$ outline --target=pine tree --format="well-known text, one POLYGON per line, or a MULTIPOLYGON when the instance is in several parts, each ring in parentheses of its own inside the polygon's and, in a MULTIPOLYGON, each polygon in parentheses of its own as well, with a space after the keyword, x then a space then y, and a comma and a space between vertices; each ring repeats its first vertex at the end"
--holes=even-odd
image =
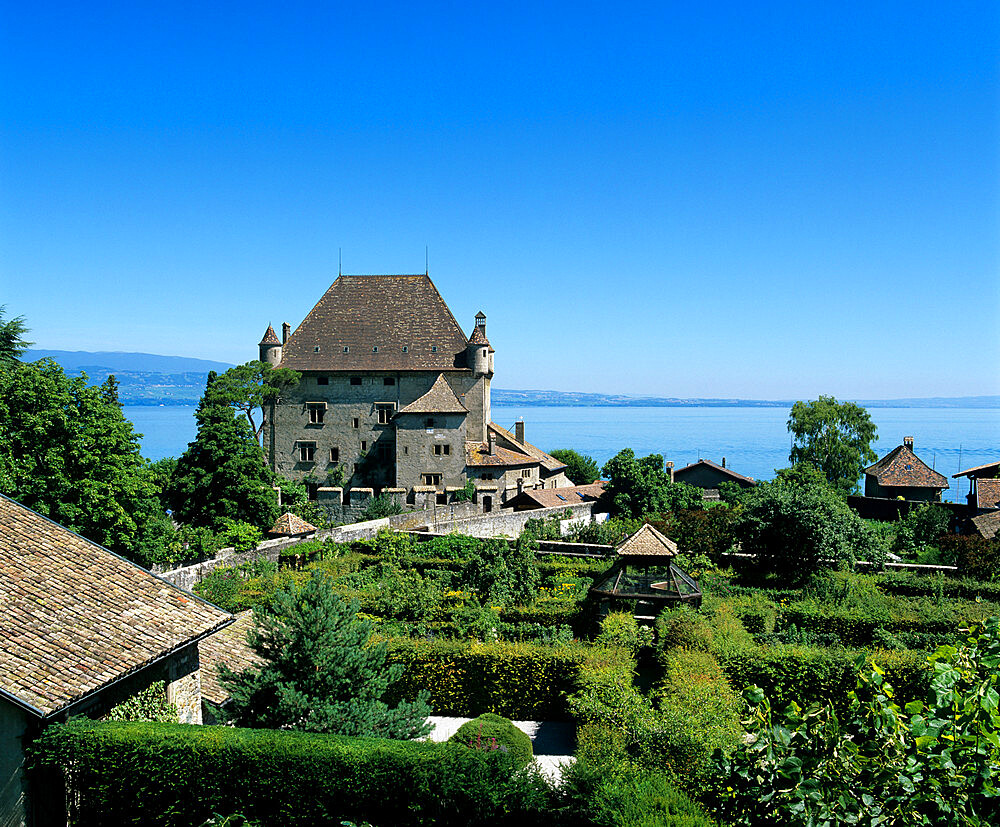
POLYGON ((345 602, 333 592, 327 575, 317 571, 304 585, 279 592, 265 608, 255 610, 255 628, 248 632, 248 643, 264 664, 236 673, 220 665, 220 684, 232 695, 232 721, 239 726, 323 732, 353 736, 410 739, 425 735, 430 731, 425 719, 431 712, 425 691, 413 702, 402 702, 391 708, 382 700, 392 683, 402 676, 403 668, 400 664, 387 665, 387 646, 385 642, 369 645, 372 625, 357 617, 358 604, 345 602))

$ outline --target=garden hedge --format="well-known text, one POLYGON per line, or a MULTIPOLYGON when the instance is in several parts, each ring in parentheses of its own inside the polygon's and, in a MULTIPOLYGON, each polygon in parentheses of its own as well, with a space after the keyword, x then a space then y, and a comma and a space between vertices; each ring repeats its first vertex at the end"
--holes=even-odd
POLYGON ((188 827, 202 823, 214 813, 229 814, 239 812, 267 827, 338 824, 345 819, 382 825, 460 825, 494 823, 537 824, 548 795, 545 785, 534 777, 513 773, 509 756, 499 751, 482 752, 451 744, 360 739, 294 732, 144 723, 101 723, 76 719, 47 729, 32 747, 36 773, 61 772, 69 789, 69 823, 75 826, 140 824, 155 827, 188 827))

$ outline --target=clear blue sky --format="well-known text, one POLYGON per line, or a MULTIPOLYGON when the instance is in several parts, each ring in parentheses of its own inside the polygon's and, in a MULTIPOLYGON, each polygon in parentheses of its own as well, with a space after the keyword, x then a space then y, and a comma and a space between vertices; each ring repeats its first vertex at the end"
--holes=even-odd
POLYGON ((337 274, 339 247, 346 273, 422 272, 427 244, 432 277, 467 333, 482 308, 496 352, 496 386, 682 396, 809 397, 828 392, 845 398, 1000 394, 1000 7, 995 3, 501 3, 27 3, 4 0, 0 47, 0 303, 27 319, 38 347, 179 354, 236 362, 252 358, 267 323, 297 325, 337 274))

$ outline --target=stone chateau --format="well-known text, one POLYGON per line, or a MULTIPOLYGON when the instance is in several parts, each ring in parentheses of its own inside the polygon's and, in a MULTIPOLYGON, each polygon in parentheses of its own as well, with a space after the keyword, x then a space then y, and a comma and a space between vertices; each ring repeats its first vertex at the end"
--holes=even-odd
POLYGON ((471 479, 478 501, 486 512, 506 502, 525 489, 568 487, 564 464, 525 441, 523 422, 516 423, 514 434, 492 422, 490 397, 495 355, 486 334, 486 315, 478 312, 471 335, 466 336, 427 274, 423 275, 340 275, 294 332, 284 323, 280 340, 270 325, 259 345, 261 361, 302 373, 301 382, 265 410, 264 448, 274 472, 307 483, 312 498, 330 503, 347 502, 353 492, 369 495, 385 490, 415 505, 449 502, 471 479))

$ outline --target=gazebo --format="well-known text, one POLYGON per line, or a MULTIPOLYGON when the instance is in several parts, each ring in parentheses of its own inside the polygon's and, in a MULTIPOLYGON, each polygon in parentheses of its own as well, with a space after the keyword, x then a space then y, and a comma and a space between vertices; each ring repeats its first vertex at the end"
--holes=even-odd
POLYGON ((636 617, 654 617, 663 609, 682 603, 700 606, 702 595, 698 582, 671 561, 679 553, 676 544, 649 524, 644 524, 640 529, 626 539, 615 548, 617 560, 610 570, 590 588, 590 594, 600 602, 602 615, 616 603, 634 603, 636 617))
POLYGON ((274 539, 281 538, 305 538, 315 534, 317 530, 316 527, 307 522, 291 512, 287 512, 279 518, 275 524, 268 533, 268 536, 274 539))

